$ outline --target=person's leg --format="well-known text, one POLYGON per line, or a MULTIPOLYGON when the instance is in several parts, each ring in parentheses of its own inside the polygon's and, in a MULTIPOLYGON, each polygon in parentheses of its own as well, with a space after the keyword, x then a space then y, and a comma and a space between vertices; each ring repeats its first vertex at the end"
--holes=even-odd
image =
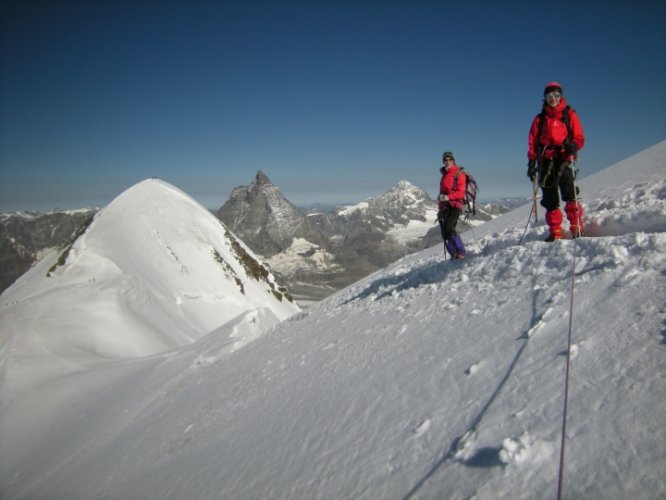
POLYGON ((549 235, 545 241, 554 241, 562 238, 562 229, 561 227, 563 219, 562 213, 559 208, 554 208, 556 209, 547 210, 545 215, 545 219, 547 224, 549 228, 549 235))
POLYGON ((445 245, 452 258, 455 258, 458 252, 453 239, 457 234, 455 230, 460 213, 460 210, 453 208, 447 208, 440 219, 440 228, 445 245))
POLYGON ((461 238, 459 234, 455 234, 451 239, 450 241, 452 242, 456 252, 455 258, 458 259, 464 259, 465 255, 465 248, 461 238))
POLYGON ((559 197, 556 167, 553 160, 549 159, 542 164, 540 182, 542 196, 540 204, 546 209, 545 220, 549 228, 549 235, 545 241, 553 241, 562 238, 562 233, 561 226, 563 218, 560 208, 560 201, 559 197))
POLYGON ((584 213, 582 205, 577 200, 578 194, 578 190, 575 184, 575 179, 573 170, 569 164, 563 169, 559 185, 562 200, 565 204, 564 211, 569 222, 572 235, 573 238, 583 235, 584 231, 583 222, 583 217, 584 213))

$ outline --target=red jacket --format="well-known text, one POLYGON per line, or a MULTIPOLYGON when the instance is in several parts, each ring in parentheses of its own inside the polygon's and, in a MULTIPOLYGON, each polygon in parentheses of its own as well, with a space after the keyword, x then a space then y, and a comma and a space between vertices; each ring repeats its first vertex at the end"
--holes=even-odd
POLYGON ((463 207, 463 201, 466 190, 466 183, 467 179, 465 175, 459 175, 455 191, 454 190, 455 177, 458 172, 462 172, 462 168, 454 164, 454 165, 447 167, 442 167, 442 176, 440 182, 440 193, 449 196, 449 201, 445 202, 439 201, 437 206, 440 210, 448 206, 460 209, 463 207))
MULTIPOLYGON (((538 158, 539 154, 540 146, 562 146, 567 138, 568 132, 566 126, 562 120, 562 113, 567 104, 565 98, 562 97, 558 106, 554 107, 544 104, 544 109, 546 113, 546 120, 542 128, 541 138, 537 138, 539 128, 540 114, 535 117, 530 128, 528 139, 528 159, 533 160, 538 158)), ((582 149, 585 142, 585 138, 581 122, 576 112, 570 108, 568 113, 572 136, 572 140, 576 145, 578 150, 582 149)), ((553 157, 554 151, 552 150, 546 150, 545 157, 553 157)))

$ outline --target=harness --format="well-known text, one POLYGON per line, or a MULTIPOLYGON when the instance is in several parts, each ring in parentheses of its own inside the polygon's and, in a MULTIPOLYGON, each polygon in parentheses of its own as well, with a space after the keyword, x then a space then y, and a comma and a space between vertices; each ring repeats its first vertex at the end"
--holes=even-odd
MULTIPOLYGON (((537 137, 537 145, 536 152, 541 166, 539 174, 539 181, 542 188, 551 188, 557 185, 558 180, 561 175, 564 164, 561 164, 558 172, 554 172, 554 156, 559 156, 563 150, 563 145, 544 145, 540 143, 546 116, 546 111, 544 107, 538 117, 539 119, 537 137), (546 159, 545 156, 547 151, 553 151, 553 155, 546 159)), ((570 124, 570 117, 569 112, 572 108, 569 104, 563 109, 561 120, 565 125, 567 132, 565 143, 572 141, 573 136, 570 124)))

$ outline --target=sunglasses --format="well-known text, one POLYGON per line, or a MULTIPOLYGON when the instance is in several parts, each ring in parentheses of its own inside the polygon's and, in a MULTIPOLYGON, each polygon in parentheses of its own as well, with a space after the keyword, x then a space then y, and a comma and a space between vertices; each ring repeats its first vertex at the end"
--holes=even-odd
POLYGON ((557 99, 561 98, 561 93, 557 92, 551 92, 547 94, 546 93, 546 98, 549 99, 557 99))
POLYGON ((447 157, 443 159, 445 160, 443 161, 448 162, 453 162, 454 160, 454 159, 450 157, 447 157))

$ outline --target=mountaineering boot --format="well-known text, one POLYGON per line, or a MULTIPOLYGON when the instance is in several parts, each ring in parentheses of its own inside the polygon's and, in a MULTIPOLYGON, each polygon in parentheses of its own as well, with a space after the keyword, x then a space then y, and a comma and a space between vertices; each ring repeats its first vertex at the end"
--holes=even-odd
POLYGON ((552 242, 558 240, 562 238, 562 231, 561 227, 563 219, 562 212, 557 208, 552 210, 548 210, 545 215, 545 220, 549 228, 550 234, 545 240, 547 242, 552 242))
POLYGON ((457 233, 451 240, 453 243, 455 250, 456 254, 454 258, 462 260, 465 256, 465 250, 464 245, 459 235, 457 233))
POLYGON ((445 247, 448 252, 451 256, 451 258, 456 258, 456 254, 457 254, 456 250, 455 245, 452 239, 450 239, 445 241, 445 247))
POLYGON ((575 200, 571 200, 566 203, 564 211, 565 211, 568 221, 569 221, 571 233, 573 238, 584 236, 584 231, 582 218, 583 216, 583 209, 581 205, 575 200))

